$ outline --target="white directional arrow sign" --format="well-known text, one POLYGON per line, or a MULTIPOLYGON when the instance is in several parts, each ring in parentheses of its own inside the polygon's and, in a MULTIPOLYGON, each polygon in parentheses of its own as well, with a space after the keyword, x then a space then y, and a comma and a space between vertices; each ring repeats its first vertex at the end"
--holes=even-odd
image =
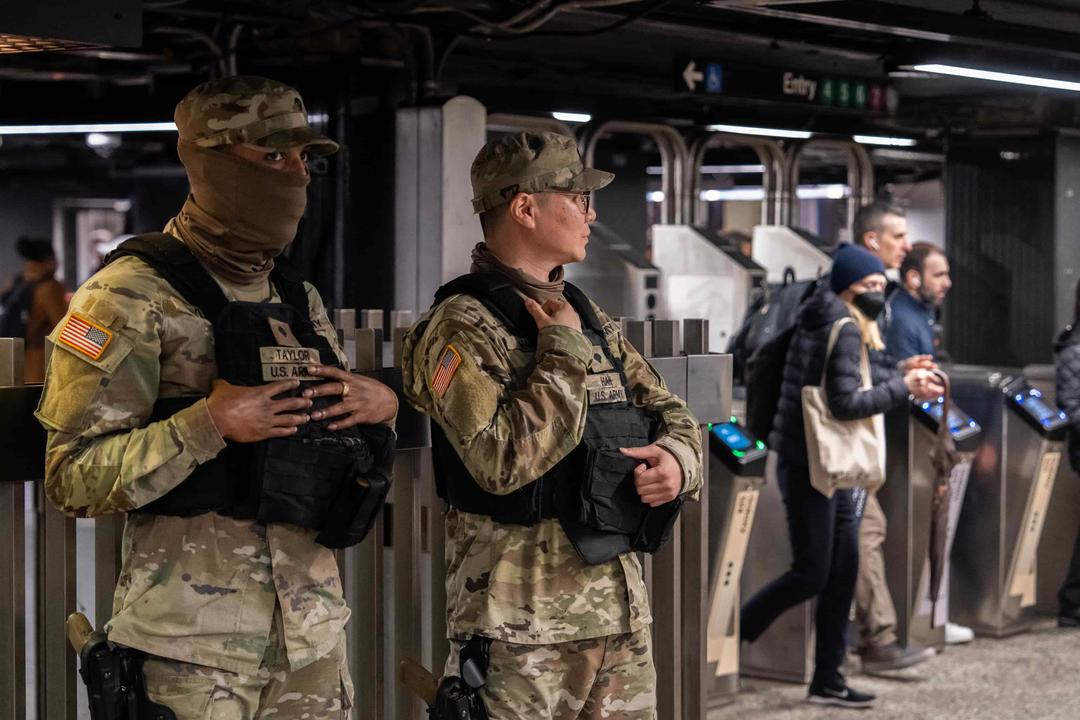
POLYGON ((696 89, 696 84, 704 79, 704 74, 696 69, 696 64, 692 59, 687 65, 682 74, 682 77, 690 91, 692 92, 696 89))

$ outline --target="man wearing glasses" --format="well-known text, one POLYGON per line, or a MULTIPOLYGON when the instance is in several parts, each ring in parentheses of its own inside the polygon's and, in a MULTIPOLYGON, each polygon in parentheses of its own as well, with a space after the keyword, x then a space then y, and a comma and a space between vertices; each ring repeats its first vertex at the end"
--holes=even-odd
POLYGON ((621 336, 618 324, 563 279, 563 264, 584 260, 592 220, 590 193, 610 183, 612 174, 583 167, 573 138, 556 134, 523 132, 489 141, 473 162, 471 178, 484 239, 472 252, 472 272, 439 289, 434 307, 409 331, 403 350, 405 393, 410 402, 433 417, 433 452, 439 493, 450 505, 446 520, 448 636, 452 644, 445 675, 470 677, 461 666, 478 657, 487 679, 479 693, 491 718, 656 718, 655 676, 649 632, 651 614, 638 556, 621 545, 626 535, 596 533, 567 517, 568 504, 588 503, 602 464, 624 493, 607 510, 677 507, 680 496, 697 493, 702 481, 700 432, 684 402, 669 392, 653 369, 621 336))

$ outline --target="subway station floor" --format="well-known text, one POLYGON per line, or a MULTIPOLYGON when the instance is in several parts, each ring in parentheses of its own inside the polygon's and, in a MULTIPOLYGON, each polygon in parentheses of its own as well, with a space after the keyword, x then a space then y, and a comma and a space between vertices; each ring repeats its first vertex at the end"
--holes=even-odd
POLYGON ((978 638, 970 644, 947 648, 945 652, 918 666, 884 676, 859 675, 848 678, 854 688, 878 694, 877 704, 871 710, 850 710, 812 706, 805 702, 806 687, 743 677, 741 690, 731 703, 710 711, 707 720, 819 720, 862 717, 877 720, 1012 720, 1075 719, 1080 716, 1080 630, 1059 630, 1054 620, 1041 621, 1033 631, 1001 640, 978 638))

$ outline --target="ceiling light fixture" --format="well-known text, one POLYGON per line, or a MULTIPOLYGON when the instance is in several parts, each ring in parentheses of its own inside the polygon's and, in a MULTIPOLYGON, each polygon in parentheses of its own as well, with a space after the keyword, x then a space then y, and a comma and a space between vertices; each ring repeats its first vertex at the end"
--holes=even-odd
POLYGON ((959 77, 1063 90, 1080 92, 1080 82, 1001 72, 943 64, 922 64, 911 67, 915 71, 959 77))
POLYGON ((56 125, 0 125, 0 135, 33 135, 138 132, 176 132, 176 125, 172 122, 139 122, 137 123, 111 123, 56 125))
POLYGON ((563 122, 586 123, 591 120, 591 114, 570 112, 557 111, 551 113, 554 118, 563 122))
POLYGON ((900 147, 911 147, 917 144, 917 140, 910 138, 895 137, 860 135, 854 135, 853 140, 858 143, 863 144, 887 146, 900 147))
POLYGON ((707 127, 709 131, 782 138, 793 139, 807 139, 811 137, 813 133, 805 131, 766 128, 719 124, 714 124, 707 127))

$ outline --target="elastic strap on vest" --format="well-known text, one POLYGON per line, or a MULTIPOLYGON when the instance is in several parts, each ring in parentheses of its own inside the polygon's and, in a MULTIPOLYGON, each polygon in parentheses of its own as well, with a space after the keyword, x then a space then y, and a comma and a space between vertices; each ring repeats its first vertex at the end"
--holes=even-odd
MULTIPOLYGON (((219 316, 229 301, 217 283, 186 245, 173 236, 165 233, 147 233, 134 236, 123 242, 104 259, 106 264, 124 256, 135 256, 154 268, 186 301, 200 310, 204 317, 212 322, 219 316)), ((271 278, 283 301, 300 311, 310 312, 307 294, 298 270, 284 256, 279 256, 274 262, 271 278)))
MULTIPOLYGON (((523 300, 511 283, 496 272, 480 272, 463 275, 445 284, 436 291, 433 306, 437 305, 449 297, 458 294, 466 294, 482 302, 502 324, 516 336, 535 340, 538 331, 534 320, 525 308, 523 300)), ((603 328, 586 295, 575 286, 567 282, 564 291, 571 304, 581 317, 585 326, 602 335, 603 328)))

